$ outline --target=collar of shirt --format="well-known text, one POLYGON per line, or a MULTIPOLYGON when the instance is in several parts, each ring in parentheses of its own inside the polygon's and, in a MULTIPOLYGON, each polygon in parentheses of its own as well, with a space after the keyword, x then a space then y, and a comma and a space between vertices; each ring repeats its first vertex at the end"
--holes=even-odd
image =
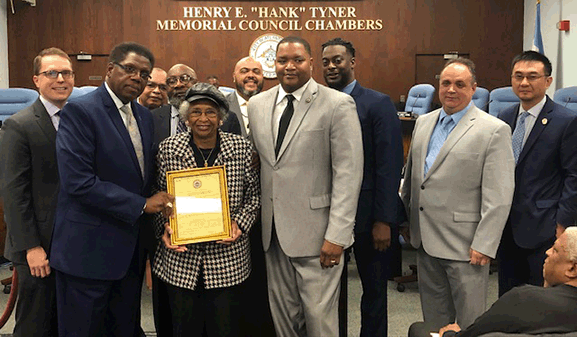
MULTIPOLYGON (((118 97, 110 88, 106 82, 103 83, 105 83, 105 87, 106 89, 110 95, 115 105, 120 112, 120 108, 125 105, 118 97)), ((131 102, 127 103, 130 104, 130 103, 131 102)))
POLYGON ((171 117, 174 118, 179 118, 179 114, 180 114, 177 108, 171 105, 170 104, 171 110, 171 117))
MULTIPOLYGON (((310 78, 309 81, 299 88, 291 93, 295 98, 295 99, 298 103, 301 99, 304 92, 308 86, 311 80, 310 78)), ((282 102, 285 97, 287 94, 284 90, 280 84, 279 86, 279 90, 277 98, 276 105, 277 105, 282 102)))
POLYGON ((354 80, 342 89, 342 92, 348 94, 350 96, 357 82, 356 78, 355 80, 354 80))
MULTIPOLYGON (((527 111, 529 114, 531 116, 536 119, 543 108, 544 104, 545 105, 547 98, 546 94, 541 101, 527 111)), ((521 104, 520 103, 518 114, 520 115, 524 110, 521 104)))
POLYGON ((438 124, 445 116, 449 116, 453 121, 455 126, 457 125, 467 111, 471 108, 472 102, 472 100, 465 108, 451 115, 448 115, 442 107, 439 117, 438 124))
POLYGON ((236 92, 234 92, 236 96, 239 106, 242 107, 243 105, 243 104, 247 103, 247 100, 246 100, 239 94, 237 90, 234 91, 236 92))
POLYGON ((39 97, 46 110, 51 118, 53 118, 57 112, 62 110, 47 100, 41 95, 39 97))

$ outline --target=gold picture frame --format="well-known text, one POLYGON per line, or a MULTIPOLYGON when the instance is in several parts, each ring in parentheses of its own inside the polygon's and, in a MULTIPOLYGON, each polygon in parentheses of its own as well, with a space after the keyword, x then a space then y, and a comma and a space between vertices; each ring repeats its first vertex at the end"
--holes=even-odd
POLYGON ((231 225, 226 175, 224 165, 205 168, 198 168, 174 171, 170 171, 166 173, 168 193, 172 194, 175 198, 175 202, 173 206, 173 216, 168 220, 172 230, 171 241, 172 245, 179 245, 220 240, 231 237, 231 225))

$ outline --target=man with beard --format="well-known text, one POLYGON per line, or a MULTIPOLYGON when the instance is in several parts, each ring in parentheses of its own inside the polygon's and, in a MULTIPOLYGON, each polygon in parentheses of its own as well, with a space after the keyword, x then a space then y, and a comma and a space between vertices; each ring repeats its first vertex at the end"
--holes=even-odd
POLYGON ((400 121, 397 116, 396 110, 389 96, 373 90, 364 88, 355 80, 355 50, 352 44, 337 37, 322 45, 322 63, 324 80, 329 87, 351 95, 355 101, 362 129, 364 158, 364 175, 358 205, 354 230, 355 240, 353 247, 356 262, 363 288, 361 303, 361 336, 387 336, 387 281, 389 276, 392 254, 390 249, 392 233, 398 237, 398 225, 403 219, 404 210, 398 193, 403 163, 403 152, 400 121))
POLYGON ((263 70, 261 63, 250 57, 245 57, 238 61, 233 72, 233 81, 235 84, 236 88, 235 92, 228 95, 227 98, 229 105, 230 112, 233 112, 241 123, 240 123, 242 135, 246 138, 250 133, 248 120, 247 105, 249 98, 261 92, 264 84, 263 70))
MULTIPOLYGON (((189 66, 182 64, 176 64, 170 68, 167 74, 166 84, 168 85, 168 91, 169 105, 161 107, 152 111, 154 122, 154 138, 156 146, 163 140, 178 133, 186 131, 186 126, 184 122, 180 121, 178 111, 188 89, 198 82, 198 78, 195 71, 189 66)), ((237 116, 229 112, 221 126, 221 130, 230 133, 241 134, 240 126, 237 116)))
POLYGON ((138 103, 150 110, 152 110, 167 104, 168 100, 167 93, 168 91, 168 87, 166 83, 167 75, 166 71, 160 68, 155 67, 152 71, 150 75, 151 77, 148 82, 143 92, 138 99, 138 103))

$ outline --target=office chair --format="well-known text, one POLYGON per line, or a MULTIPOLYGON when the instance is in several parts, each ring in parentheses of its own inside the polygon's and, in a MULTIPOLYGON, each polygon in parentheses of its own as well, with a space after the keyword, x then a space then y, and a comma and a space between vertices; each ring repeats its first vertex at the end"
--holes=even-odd
POLYGON ((230 87, 220 86, 219 86, 218 90, 220 91, 226 96, 231 93, 235 91, 235 89, 230 87))
POLYGON ((472 100, 476 107, 486 112, 488 111, 489 97, 489 91, 485 88, 480 87, 478 86, 472 98, 472 100))
POLYGON ((497 117, 500 112, 515 104, 518 104, 520 101, 513 91, 511 86, 507 87, 499 88, 492 90, 489 97, 489 106, 488 113, 496 117, 497 117))
POLYGON ((435 87, 429 84, 419 84, 412 87, 409 91, 408 96, 406 102, 405 111, 414 114, 421 115, 430 112, 433 99, 435 92, 435 87))
POLYGON ((21 110, 35 102, 39 95, 37 91, 31 89, 21 88, 10 88, 6 89, 0 89, 0 122, 2 122, 9 117, 15 113, 21 110))
POLYGON ((554 97, 554 101, 559 104, 573 111, 577 112, 577 86, 571 86, 573 87, 562 88, 555 91, 554 97))

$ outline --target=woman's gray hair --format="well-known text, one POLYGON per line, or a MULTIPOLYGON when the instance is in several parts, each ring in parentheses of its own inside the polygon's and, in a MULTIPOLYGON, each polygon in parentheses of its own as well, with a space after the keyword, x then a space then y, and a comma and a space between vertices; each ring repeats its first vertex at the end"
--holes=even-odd
POLYGON ((566 228, 564 233, 566 236, 566 246, 564 247, 567 252, 570 261, 575 262, 577 262, 577 227, 573 226, 566 228))
POLYGON ((224 95, 216 88, 212 85, 207 83, 199 82, 189 88, 182 103, 180 104, 179 111, 180 118, 183 122, 187 122, 190 112, 190 107, 197 101, 205 99, 214 103, 219 107, 219 116, 222 122, 225 120, 228 112, 229 105, 224 95))

